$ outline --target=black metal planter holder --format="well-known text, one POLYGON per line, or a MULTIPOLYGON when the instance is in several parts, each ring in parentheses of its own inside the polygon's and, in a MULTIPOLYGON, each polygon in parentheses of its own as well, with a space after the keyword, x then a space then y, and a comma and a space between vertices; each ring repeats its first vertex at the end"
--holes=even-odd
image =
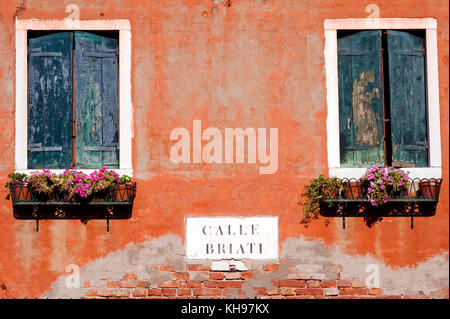
POLYGON ((364 194, 361 181, 354 179, 340 179, 344 189, 338 192, 330 193, 324 190, 324 196, 320 204, 322 216, 331 217, 338 217, 342 218, 343 229, 346 229, 346 218, 351 217, 364 217, 367 221, 387 217, 409 217, 411 221, 410 224, 412 230, 414 226, 414 217, 427 217, 435 215, 442 179, 410 179, 409 182, 408 196, 389 198, 385 204, 376 207, 372 205, 364 194))
POLYGON ((27 184, 21 183, 10 183, 10 193, 13 205, 14 218, 25 220, 36 220, 36 231, 39 231, 39 220, 44 219, 80 219, 81 223, 86 223, 91 219, 106 219, 106 229, 109 233, 110 225, 110 219, 126 219, 131 217, 132 208, 136 192, 136 182, 125 185, 117 186, 109 191, 89 201, 65 201, 57 196, 53 198, 46 198, 31 190, 27 184))

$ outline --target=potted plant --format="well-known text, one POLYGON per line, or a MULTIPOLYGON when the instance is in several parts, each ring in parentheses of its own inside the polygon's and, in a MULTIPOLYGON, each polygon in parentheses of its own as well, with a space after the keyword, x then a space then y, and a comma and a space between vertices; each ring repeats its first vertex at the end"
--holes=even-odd
POLYGON ((5 188, 9 188, 11 196, 14 200, 22 201, 31 200, 31 193, 27 180, 27 175, 22 173, 11 173, 7 175, 10 179, 11 180, 6 183, 5 188))
POLYGON ((342 183, 345 193, 346 198, 351 199, 359 199, 361 196, 361 182, 358 180, 351 180, 343 179, 342 183))
POLYGON ((377 164, 375 166, 368 168, 360 180, 362 184, 362 195, 367 198, 372 206, 379 206, 385 204, 389 198, 407 198, 410 184, 408 173, 403 171, 403 170, 392 167, 384 168, 380 168, 377 164))
POLYGON ((440 180, 437 180, 433 178, 429 180, 425 179, 420 180, 419 185, 419 191, 418 196, 424 198, 429 199, 433 199, 437 198, 440 186, 440 180))
POLYGON ((62 174, 56 174, 44 169, 40 172, 33 172, 28 176, 25 174, 9 174, 11 179, 7 184, 11 191, 13 200, 32 201, 73 202, 82 202, 87 203, 93 201, 115 202, 116 201, 132 201, 134 194, 135 186, 130 177, 125 175, 121 176, 114 171, 103 168, 88 175, 73 168, 67 169, 62 174), (23 194, 25 187, 27 191, 26 195, 23 194))
MULTIPOLYGON (((305 189, 302 194, 303 200, 299 200, 298 204, 302 206, 303 214, 308 218, 317 217, 320 211, 320 204, 323 199, 330 198, 339 198, 343 197, 343 188, 341 180, 335 177, 331 178, 325 178, 322 174, 319 177, 312 180, 310 184, 305 185, 305 189)), ((329 204, 331 207, 332 203, 329 204)))
POLYGON ((117 187, 114 188, 114 198, 119 201, 127 201, 131 200, 134 195, 133 189, 134 185, 130 176, 124 175, 123 175, 119 178, 117 187))

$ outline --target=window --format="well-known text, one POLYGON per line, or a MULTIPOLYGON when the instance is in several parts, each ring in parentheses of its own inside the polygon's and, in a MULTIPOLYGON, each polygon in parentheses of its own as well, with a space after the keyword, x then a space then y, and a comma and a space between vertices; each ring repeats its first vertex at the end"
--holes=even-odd
POLYGON ((111 168, 118 168, 119 131, 118 110, 118 33, 103 33, 62 31, 49 33, 35 32, 28 32, 28 168, 100 168, 104 166, 111 168))
POLYGON ((87 172, 104 166, 117 169, 119 173, 132 176, 131 153, 132 125, 131 80, 131 36, 129 20, 89 20, 83 21, 61 20, 33 20, 16 20, 16 132, 15 163, 16 171, 26 173, 39 168, 51 169, 56 172, 73 166, 87 172))
POLYGON ((328 158, 330 175, 340 177, 357 178, 361 176, 365 168, 375 164, 400 167, 411 171, 410 177, 440 177, 441 173, 438 82, 437 67, 436 21, 432 19, 338 19, 325 21, 325 58, 327 81, 327 102, 328 106, 327 133, 328 158))
POLYGON ((428 167, 428 157, 425 78, 425 61, 424 32, 381 30, 371 30, 367 31, 338 31, 338 59, 340 158, 341 167, 366 167, 374 165, 404 167, 428 167))

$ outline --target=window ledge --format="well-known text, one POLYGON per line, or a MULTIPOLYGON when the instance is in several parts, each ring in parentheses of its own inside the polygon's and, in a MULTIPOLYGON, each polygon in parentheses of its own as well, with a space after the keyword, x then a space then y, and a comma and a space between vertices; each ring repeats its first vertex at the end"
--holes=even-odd
MULTIPOLYGON (((425 178, 442 178, 442 171, 441 167, 426 167, 422 168, 412 167, 400 168, 408 173, 409 178, 413 179, 418 178, 420 179, 425 178)), ((329 177, 345 178, 349 178, 348 179, 352 178, 359 179, 365 172, 368 168, 329 168, 329 177)))

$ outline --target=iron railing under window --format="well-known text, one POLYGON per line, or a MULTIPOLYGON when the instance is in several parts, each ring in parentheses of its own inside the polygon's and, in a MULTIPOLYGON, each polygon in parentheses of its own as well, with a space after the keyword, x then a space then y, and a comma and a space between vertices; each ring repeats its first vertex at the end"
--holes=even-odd
POLYGON ((337 179, 341 187, 338 189, 331 190, 326 188, 323 189, 323 196, 321 202, 322 209, 328 211, 327 216, 343 217, 343 226, 345 229, 345 217, 358 217, 369 214, 378 214, 381 216, 407 216, 411 217, 411 228, 413 228, 413 216, 429 216, 430 213, 420 215, 420 211, 426 210, 435 213, 435 209, 438 202, 442 182, 442 178, 418 179, 409 179, 407 185, 407 191, 389 195, 385 204, 373 207, 368 196, 367 188, 361 180, 344 178, 342 179, 337 179), (395 210, 396 214, 388 214, 391 209, 395 210), (335 208, 335 214, 328 213, 335 208))
POLYGON ((36 230, 39 231, 39 219, 60 218, 78 218, 83 221, 93 218, 100 219, 106 219, 107 223, 107 231, 109 231, 109 220, 115 218, 124 218, 123 212, 130 213, 136 193, 136 182, 125 184, 120 184, 87 199, 66 200, 63 194, 56 192, 51 195, 44 195, 33 190, 27 183, 15 182, 11 182, 9 186, 15 217, 19 219, 36 219, 36 230))

